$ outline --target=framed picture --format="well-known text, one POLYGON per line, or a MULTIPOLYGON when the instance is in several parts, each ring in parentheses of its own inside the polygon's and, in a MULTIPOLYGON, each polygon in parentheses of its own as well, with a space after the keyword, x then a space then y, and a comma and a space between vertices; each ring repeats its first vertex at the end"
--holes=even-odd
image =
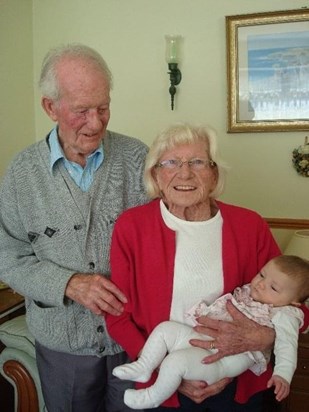
POLYGON ((309 130, 309 9, 304 9, 231 16, 226 16, 227 54, 228 108, 228 132, 267 132, 301 130, 309 130))

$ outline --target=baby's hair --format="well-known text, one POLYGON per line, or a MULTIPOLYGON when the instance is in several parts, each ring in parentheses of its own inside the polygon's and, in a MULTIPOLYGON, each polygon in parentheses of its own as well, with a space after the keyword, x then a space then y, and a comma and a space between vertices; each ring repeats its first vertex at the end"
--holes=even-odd
POLYGON ((309 260, 307 260, 298 256, 290 255, 282 255, 273 259, 273 261, 281 271, 293 279, 298 283, 298 300, 300 303, 304 302, 308 299, 309 295, 309 260))

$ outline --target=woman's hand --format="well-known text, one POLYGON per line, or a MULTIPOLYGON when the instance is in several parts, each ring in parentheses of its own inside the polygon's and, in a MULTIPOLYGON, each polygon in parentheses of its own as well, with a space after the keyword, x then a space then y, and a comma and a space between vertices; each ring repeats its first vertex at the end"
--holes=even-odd
POLYGON ((189 398, 193 401, 198 404, 202 402, 207 398, 217 394, 221 392, 232 380, 231 378, 225 378, 213 384, 208 386, 206 382, 202 381, 195 381, 183 380, 178 390, 181 393, 189 398))
POLYGON ((227 301, 226 307, 233 320, 232 322, 211 319, 206 316, 198 318, 199 325, 194 328, 197 332, 210 336, 214 339, 210 341, 193 339, 189 342, 194 346, 206 349, 216 349, 217 353, 210 355, 203 359, 203 363, 208 364, 216 361, 226 356, 241 353, 247 351, 262 351, 272 347, 275 339, 275 333, 273 329, 261 325, 249 319, 236 308, 231 301, 227 301))

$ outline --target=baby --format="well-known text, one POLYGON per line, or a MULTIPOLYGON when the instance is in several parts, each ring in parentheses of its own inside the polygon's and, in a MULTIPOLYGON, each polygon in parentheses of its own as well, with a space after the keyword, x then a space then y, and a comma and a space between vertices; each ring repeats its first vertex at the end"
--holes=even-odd
MULTIPOLYGON (((188 318, 195 321, 199 316, 206 315, 217 319, 232 320, 225 308, 228 298, 232 301, 236 307, 248 317, 260 324, 274 328, 276 332, 276 336, 274 348, 275 360, 274 372, 268 383, 268 387, 275 386, 276 399, 280 401, 288 396, 290 384, 296 367, 297 359, 297 349, 299 328, 303 325, 303 313, 298 307, 309 297, 309 261, 296 256, 287 256, 283 255, 270 260, 252 280, 250 284, 235 289, 234 293, 222 296, 209 306, 204 302, 200 302, 188 312, 188 318)), ((269 361, 271 353, 253 352, 247 352, 223 358, 214 363, 205 365, 201 362, 208 350, 190 346, 189 339, 205 339, 205 335, 199 334, 190 326, 171 321, 167 321, 158 325, 150 335, 137 361, 114 368, 113 373, 117 378, 141 382, 147 382, 155 369, 159 367, 159 372, 156 382, 148 388, 139 390, 129 389, 125 391, 124 400, 125 404, 134 409, 144 409, 157 407, 175 392, 183 379, 192 380, 203 380, 210 385, 225 377, 235 377, 250 368, 257 376, 264 372, 269 361)))

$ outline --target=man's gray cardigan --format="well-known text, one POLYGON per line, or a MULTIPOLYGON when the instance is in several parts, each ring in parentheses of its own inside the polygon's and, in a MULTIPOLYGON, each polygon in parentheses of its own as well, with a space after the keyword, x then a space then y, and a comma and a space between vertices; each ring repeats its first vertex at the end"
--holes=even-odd
POLYGON ((80 190, 69 176, 65 168, 58 163, 51 173, 48 138, 32 145, 16 156, 3 180, 0 191, 0 278, 18 292, 26 297, 27 322, 32 335, 43 345, 54 350, 84 355, 89 354, 103 356, 116 353, 122 350, 108 335, 103 318, 93 314, 84 307, 64 297, 65 288, 70 277, 76 272, 108 274, 110 269, 109 262, 109 252, 111 236, 115 220, 124 209, 146 202, 143 180, 144 163, 147 147, 138 140, 112 132, 107 132, 103 140, 104 150, 104 162, 95 174, 95 178, 89 191, 85 193, 80 190))

